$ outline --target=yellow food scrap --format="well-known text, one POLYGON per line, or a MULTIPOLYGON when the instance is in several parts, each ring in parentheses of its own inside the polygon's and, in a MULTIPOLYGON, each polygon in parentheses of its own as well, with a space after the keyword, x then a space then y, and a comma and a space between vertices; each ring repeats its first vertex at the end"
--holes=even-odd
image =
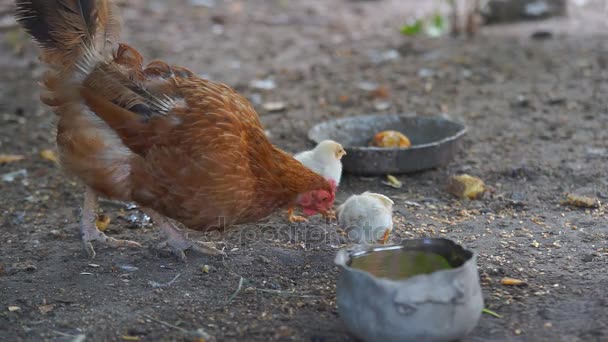
POLYGON ((98 230, 102 231, 102 232, 106 230, 107 229, 109 225, 111 220, 109 216, 102 214, 100 215, 98 215, 98 216, 95 223, 98 230))
POLYGON ((398 180, 395 176, 389 175, 387 175, 387 181, 383 181, 382 183, 384 184, 398 189, 402 187, 402 182, 398 180))
POLYGON ((376 134, 370 143, 370 146, 390 148, 407 148, 411 146, 411 143, 408 137, 401 133, 397 131, 387 130, 388 131, 383 131, 376 134))
POLYGON ((599 205, 599 201, 598 199, 593 197, 570 194, 567 196, 566 203, 569 205, 581 208, 597 208, 599 205))
POLYGON ((19 161, 24 159, 24 156, 20 155, 6 154, 0 154, 0 164, 7 163, 9 163, 19 161))
POLYGON ((21 308, 17 306, 8 306, 8 311, 11 312, 19 311, 21 308))
POLYGON ((141 339, 137 336, 124 335, 120 337, 123 339, 121 340, 128 341, 138 341, 141 339))
POLYGON ((452 194, 458 197, 462 198, 466 198, 472 200, 480 198, 485 191, 485 186, 484 182, 480 179, 476 177, 471 176, 467 174, 460 174, 462 175, 453 176, 448 180, 448 184, 447 191, 452 194))
POLYGON ((58 158, 54 151, 53 151, 49 149, 45 149, 45 150, 40 151, 40 155, 43 159, 51 161, 55 163, 58 163, 58 158))
POLYGON ((521 286, 526 284, 525 281, 517 279, 504 277, 501 281, 502 286, 503 285, 510 286, 521 286))

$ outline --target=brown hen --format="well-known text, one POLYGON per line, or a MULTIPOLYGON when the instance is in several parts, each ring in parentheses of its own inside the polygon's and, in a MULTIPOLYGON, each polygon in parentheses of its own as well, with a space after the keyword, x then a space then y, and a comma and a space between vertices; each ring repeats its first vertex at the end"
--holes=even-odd
POLYGON ((324 213, 332 207, 335 195, 335 185, 304 166, 289 155, 271 144, 265 135, 258 116, 248 101, 228 86, 200 78, 185 68, 157 61, 144 66, 142 55, 126 44, 113 44, 120 32, 112 1, 60 0, 17 0, 17 19, 41 46, 41 59, 50 66, 44 77, 42 101, 52 107, 59 117, 57 139, 61 162, 66 170, 80 179, 86 186, 81 228, 84 247, 92 258, 95 254, 91 241, 98 241, 109 246, 140 246, 137 242, 109 238, 95 227, 97 196, 138 203, 168 235, 167 245, 179 256, 184 258, 184 250, 190 248, 211 254, 224 254, 213 247, 186 239, 167 218, 175 219, 191 229, 204 230, 223 228, 230 225, 256 221, 278 209, 298 204, 309 211, 324 213))

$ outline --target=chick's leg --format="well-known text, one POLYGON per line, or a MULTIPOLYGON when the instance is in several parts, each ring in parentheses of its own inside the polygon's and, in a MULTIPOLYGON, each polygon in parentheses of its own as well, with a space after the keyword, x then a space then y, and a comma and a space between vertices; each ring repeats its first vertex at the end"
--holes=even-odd
POLYGON ((308 219, 302 216, 295 215, 294 212, 294 208, 289 208, 288 211, 288 219, 291 223, 302 222, 308 222, 308 219))
POLYGON ((96 221, 98 205, 98 196, 92 189, 87 187, 84 196, 84 202, 82 210, 81 223, 80 229, 83 246, 85 250, 91 259, 95 257, 96 253, 92 245, 92 241, 97 241, 109 247, 142 247, 140 243, 128 240, 121 240, 106 236, 103 232, 99 231, 96 225, 96 221))
POLYGON ((191 249, 200 253, 210 255, 226 255, 223 251, 216 249, 214 243, 195 241, 189 239, 168 219, 155 211, 148 208, 143 208, 144 213, 151 217, 154 222, 167 234, 168 239, 160 244, 159 248, 169 247, 174 254, 185 262, 186 258, 184 251, 190 249, 191 249))
POLYGON ((390 236, 391 230, 390 228, 385 230, 382 237, 380 241, 381 244, 386 244, 390 236))
POLYGON ((336 220, 336 214, 335 210, 331 209, 330 210, 323 212, 321 212, 322 217, 329 221, 332 220, 336 220))

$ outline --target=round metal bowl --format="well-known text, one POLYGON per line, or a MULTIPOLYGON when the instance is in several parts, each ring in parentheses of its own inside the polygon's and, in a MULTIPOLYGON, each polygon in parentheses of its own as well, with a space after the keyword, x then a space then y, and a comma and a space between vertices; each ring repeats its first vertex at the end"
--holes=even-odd
MULTIPOLYGON (((400 245, 384 246, 359 245, 338 251, 335 261, 342 269, 337 285, 337 303, 340 316, 352 333, 365 341, 452 341, 461 339, 473 330, 482 314, 483 300, 476 263, 476 254, 447 239, 424 238, 420 239, 404 240, 400 245), (407 277, 402 277, 405 268, 411 270, 414 263, 420 263, 420 258, 410 257, 412 252, 436 257, 440 256, 447 267, 423 271, 419 268, 407 277), (365 261, 368 269, 353 265, 354 261, 362 256, 373 256, 365 261)), ((427 264, 437 266, 436 260, 428 259, 427 264)))
POLYGON ((321 123, 313 127, 308 134, 309 139, 316 143, 329 139, 336 141, 343 145, 347 153, 342 159, 344 171, 355 174, 364 175, 380 175, 406 173, 419 171, 445 165, 452 159, 459 146, 459 140, 466 132, 466 127, 462 124, 438 117, 417 117, 401 115, 367 115, 343 118, 321 123), (395 130, 404 134, 410 139, 412 146, 408 148, 384 148, 367 146, 374 135, 385 130, 395 130))

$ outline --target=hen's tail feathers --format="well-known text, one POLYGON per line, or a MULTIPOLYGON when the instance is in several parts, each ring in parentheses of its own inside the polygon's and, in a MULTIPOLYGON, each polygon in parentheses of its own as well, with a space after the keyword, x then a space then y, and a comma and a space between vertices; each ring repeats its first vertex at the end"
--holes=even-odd
POLYGON ((96 58, 104 55, 120 33, 120 19, 113 14, 116 13, 115 6, 110 0, 16 0, 16 19, 38 43, 43 51, 41 57, 43 61, 57 68, 70 69, 77 67, 83 71, 88 68, 94 63, 96 58))

